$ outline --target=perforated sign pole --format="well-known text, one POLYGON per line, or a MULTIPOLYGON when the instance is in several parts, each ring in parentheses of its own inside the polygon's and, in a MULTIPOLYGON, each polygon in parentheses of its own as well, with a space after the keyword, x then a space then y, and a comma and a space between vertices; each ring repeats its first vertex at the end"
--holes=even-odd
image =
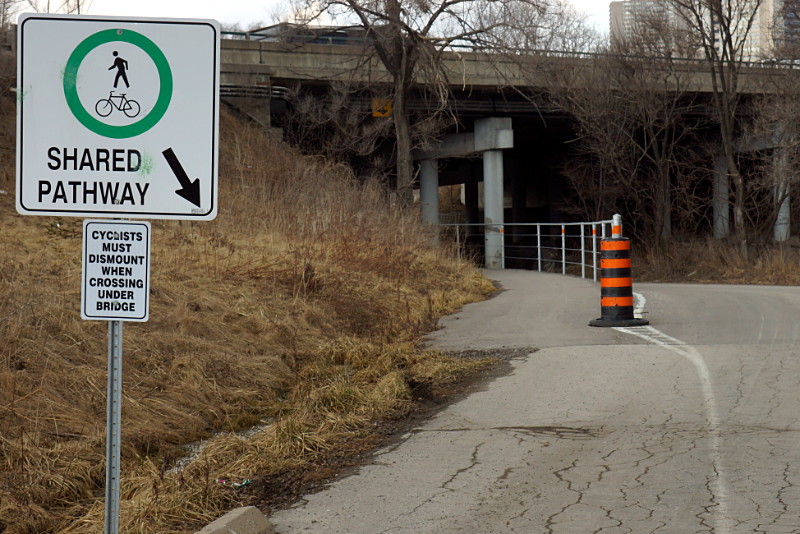
POLYGON ((105 519, 105 534, 118 534, 119 530, 122 385, 122 370, 123 320, 146 321, 149 317, 149 276, 151 233, 150 222, 114 220, 83 220, 83 253, 81 307, 81 318, 108 320, 108 354, 105 519))
POLYGON ((118 320, 108 322, 108 369, 107 402, 106 464, 105 513, 105 534, 119 534, 120 472, 122 380, 122 352, 123 322, 118 320))

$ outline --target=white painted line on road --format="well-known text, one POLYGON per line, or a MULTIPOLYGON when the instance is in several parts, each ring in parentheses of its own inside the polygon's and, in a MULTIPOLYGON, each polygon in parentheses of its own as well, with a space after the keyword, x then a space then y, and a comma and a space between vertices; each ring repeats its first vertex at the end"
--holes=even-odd
MULTIPOLYGON (((719 412, 708 368, 702 354, 693 347, 678 339, 668 335, 650 326, 640 327, 614 327, 617 331, 638 337, 652 344, 660 346, 685 358, 691 362, 695 368, 702 386, 708 428, 711 441, 711 458, 715 476, 711 483, 713 490, 713 495, 716 505, 713 509, 715 527, 714 531, 718 534, 728 534, 734 531, 734 522, 731 518, 729 491, 727 485, 727 477, 724 469, 721 452, 721 429, 719 412)), ((636 293, 634 316, 640 317, 646 301, 643 295, 636 293)))

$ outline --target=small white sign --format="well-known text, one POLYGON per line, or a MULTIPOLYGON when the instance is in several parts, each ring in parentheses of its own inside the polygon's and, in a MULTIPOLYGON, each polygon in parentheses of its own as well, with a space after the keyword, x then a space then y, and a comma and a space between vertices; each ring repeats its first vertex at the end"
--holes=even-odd
POLYGON ((219 72, 219 25, 215 20, 145 19, 37 14, 23 14, 18 21, 17 212, 27 215, 152 218, 210 220, 216 217, 217 199, 219 72))
POLYGON ((149 317, 149 291, 151 228, 148 222, 84 220, 83 231, 83 255, 81 307, 81 318, 87 320, 115 320, 145 322, 149 317))

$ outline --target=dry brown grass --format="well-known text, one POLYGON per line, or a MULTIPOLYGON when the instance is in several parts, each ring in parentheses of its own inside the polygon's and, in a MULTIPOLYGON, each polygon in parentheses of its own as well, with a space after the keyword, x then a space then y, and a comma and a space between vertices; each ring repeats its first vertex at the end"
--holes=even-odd
MULTIPOLYGON (((420 334, 431 328, 436 318, 486 294, 493 287, 474 269, 429 246, 429 237, 414 218, 389 206, 377 184, 357 184, 344 169, 302 156, 224 113, 221 131, 220 214, 214 222, 153 221, 150 322, 126 325, 124 333, 122 532, 159 534, 191 532, 226 509, 253 497, 215 480, 254 480, 306 466, 347 440, 362 439, 372 431, 374 421, 404 413, 411 405, 414 384, 444 384, 481 363, 460 362, 435 354, 421 354, 415 346, 420 334), (213 439, 199 458, 177 474, 167 470, 183 452, 181 446, 219 431, 228 432, 213 439), (230 433, 267 420, 275 421, 266 430, 246 440, 230 433)), ((79 319, 81 220, 18 216, 14 211, 13 184, 6 168, 0 179, 0 223, 0 336, 0 530, 6 534, 102 531, 107 324, 79 319)))
POLYGON ((750 245, 747 259, 743 257, 736 243, 709 239, 705 240, 697 239, 681 242, 675 242, 667 249, 661 250, 633 249, 634 280, 660 282, 748 284, 769 285, 800 285, 800 249, 795 241, 783 245, 767 244, 756 246, 750 245))
MULTIPOLYGON (((314 466, 338 448, 369 439, 375 421, 401 415, 413 405, 415 387, 446 384, 483 363, 418 352, 416 342, 436 318, 493 290, 475 269, 430 246, 424 227, 388 204, 379 185, 356 183, 345 169, 304 157, 229 116, 223 115, 219 217, 215 222, 153 222, 151 321, 125 327, 123 436, 122 525, 124 533, 189 533, 228 508, 269 493, 266 483, 250 493, 216 481, 267 480, 314 466), (181 473, 167 470, 183 452, 181 445, 206 437, 223 430, 181 473), (246 440, 233 433, 266 420, 273 424, 246 440)), ((0 193, 0 430, 0 530, 6 534, 95 533, 102 532, 106 366, 106 323, 79 320, 80 220, 17 216, 14 210, 13 173, 9 168, 12 132, 0 132, 0 193)), ((728 246, 706 242, 675 246, 666 253, 643 252, 636 257, 635 279, 793 284, 800 282, 798 252, 791 248, 755 250, 747 263, 728 246)), ((14 105, 0 97, 1 124, 10 124, 14 105)))

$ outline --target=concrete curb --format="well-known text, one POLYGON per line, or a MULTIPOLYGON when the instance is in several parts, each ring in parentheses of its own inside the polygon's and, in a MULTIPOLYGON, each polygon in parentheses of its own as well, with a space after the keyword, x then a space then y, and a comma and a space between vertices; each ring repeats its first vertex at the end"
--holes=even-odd
POLYGON ((269 521, 256 507, 250 506, 236 509, 229 512, 206 526, 194 534, 275 534, 275 530, 269 521))

